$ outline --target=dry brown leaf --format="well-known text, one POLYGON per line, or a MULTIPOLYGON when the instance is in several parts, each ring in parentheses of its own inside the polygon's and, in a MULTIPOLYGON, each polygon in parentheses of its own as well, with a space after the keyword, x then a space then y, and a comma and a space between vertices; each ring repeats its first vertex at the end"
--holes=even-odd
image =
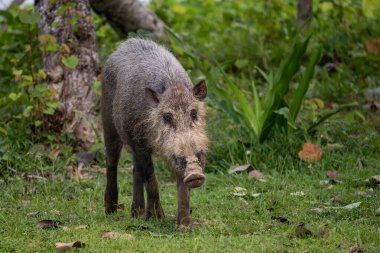
POLYGON ((258 170, 255 169, 251 171, 248 176, 250 178, 263 179, 265 177, 264 173, 258 170))
POLYGON ((304 161, 310 163, 312 163, 321 159, 322 157, 322 149, 319 147, 311 143, 304 143, 302 148, 298 153, 299 158, 304 161))
POLYGON ((380 39, 371 39, 366 42, 366 47, 368 51, 369 52, 376 55, 380 56, 380 39))
POLYGON ((61 151, 60 146, 58 146, 52 150, 51 151, 49 154, 49 158, 53 161, 55 161, 59 155, 61 151))
POLYGON ((232 174, 239 173, 247 171, 249 171, 250 168, 252 168, 250 164, 245 164, 247 165, 240 165, 235 167, 228 171, 230 172, 227 173, 232 174))
POLYGON ((377 184, 380 184, 380 175, 374 175, 376 176, 372 176, 372 180, 377 184))
POLYGON ((55 220, 42 220, 38 222, 37 227, 43 229, 47 229, 58 228, 62 223, 61 221, 55 220))
POLYGON ((102 237, 105 238, 118 238, 129 239, 133 239, 133 235, 127 233, 123 233, 111 231, 105 231, 104 233, 103 231, 102 237))
POLYGON ((324 209, 322 208, 317 207, 315 208, 310 209, 310 211, 315 212, 313 213, 319 214, 323 213, 324 209))
POLYGON ((59 242, 55 243, 56 249, 59 250, 69 250, 73 248, 84 248, 85 246, 85 244, 79 241, 74 241, 76 242, 65 243, 59 242))
POLYGON ((327 172, 327 176, 332 179, 336 179, 339 175, 339 173, 337 171, 333 170, 327 172))
POLYGON ((348 252, 349 253, 360 253, 364 252, 362 248, 361 250, 361 248, 357 246, 354 246, 350 248, 348 252))

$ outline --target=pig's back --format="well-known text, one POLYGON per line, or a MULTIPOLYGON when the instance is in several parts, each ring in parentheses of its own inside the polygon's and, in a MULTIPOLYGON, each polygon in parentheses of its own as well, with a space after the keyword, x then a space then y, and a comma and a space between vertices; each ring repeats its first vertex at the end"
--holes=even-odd
POLYGON ((107 84, 112 91, 113 115, 114 123, 119 132, 131 130, 144 116, 149 108, 145 96, 145 88, 149 87, 161 95, 169 86, 181 84, 192 90, 192 84, 188 75, 176 58, 167 50, 152 41, 134 38, 128 40, 120 45, 116 51, 111 55, 106 64, 105 71, 105 77, 109 76, 114 81, 107 84))

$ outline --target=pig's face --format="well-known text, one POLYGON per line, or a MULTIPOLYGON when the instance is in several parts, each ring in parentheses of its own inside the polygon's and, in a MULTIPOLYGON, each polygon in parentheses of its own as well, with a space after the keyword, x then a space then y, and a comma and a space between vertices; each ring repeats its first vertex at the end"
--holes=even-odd
POLYGON ((203 101, 207 94, 206 82, 202 81, 191 90, 182 85, 173 86, 160 95, 149 89, 146 90, 146 95, 152 106, 152 110, 149 119, 149 136, 152 137, 152 145, 155 152, 164 157, 175 171, 178 177, 180 177, 189 188, 200 187, 205 181, 204 170, 208 145, 208 139, 205 130, 205 110, 203 101))

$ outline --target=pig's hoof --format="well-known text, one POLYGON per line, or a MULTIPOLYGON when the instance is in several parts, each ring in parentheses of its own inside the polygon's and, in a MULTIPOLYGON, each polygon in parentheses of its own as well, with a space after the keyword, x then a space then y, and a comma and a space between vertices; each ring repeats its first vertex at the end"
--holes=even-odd
POLYGON ((117 206, 119 205, 115 204, 106 204, 105 207, 105 211, 106 215, 108 215, 116 212, 117 210, 117 206))
POLYGON ((188 176, 184 179, 184 183, 185 183, 187 187, 192 188, 196 188, 202 186, 205 180, 205 176, 203 174, 197 173, 195 173, 188 176))
POLYGON ((132 217, 135 218, 144 218, 146 216, 145 213, 145 208, 132 208, 132 217))

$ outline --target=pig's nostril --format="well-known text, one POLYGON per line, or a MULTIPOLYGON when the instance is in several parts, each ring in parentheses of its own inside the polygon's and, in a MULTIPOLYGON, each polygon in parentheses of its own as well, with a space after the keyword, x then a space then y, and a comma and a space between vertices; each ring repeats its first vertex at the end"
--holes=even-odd
POLYGON ((184 179, 184 183, 190 188, 196 188, 202 186, 205 180, 205 176, 202 174, 196 173, 188 176, 184 179))

